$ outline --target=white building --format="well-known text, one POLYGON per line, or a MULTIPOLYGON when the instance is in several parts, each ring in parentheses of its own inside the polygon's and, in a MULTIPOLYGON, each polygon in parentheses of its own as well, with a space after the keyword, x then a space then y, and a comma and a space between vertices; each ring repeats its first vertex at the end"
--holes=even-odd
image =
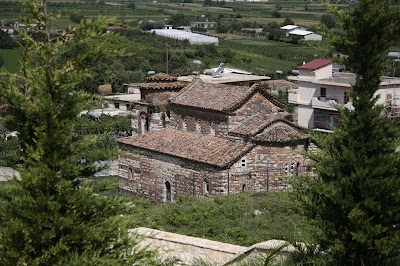
POLYGON ((272 79, 268 76, 264 76, 254 75, 252 73, 238 69, 221 67, 219 67, 206 70, 204 74, 195 74, 186 76, 182 76, 178 77, 178 81, 191 82, 195 79, 200 78, 203 82, 207 83, 216 84, 223 84, 243 86, 251 86, 254 84, 260 84, 264 81, 272 79))
POLYGON ((295 29, 288 32, 289 36, 298 36, 302 38, 303 40, 308 41, 321 41, 322 39, 322 35, 316 34, 314 32, 300 29, 295 29))
POLYGON ((289 36, 289 32, 293 30, 301 28, 299 27, 301 26, 293 25, 286 25, 279 28, 284 32, 285 36, 289 36))
POLYGON ((200 34, 184 31, 168 28, 164 29, 152 29, 151 32, 153 32, 157 35, 170 38, 181 40, 188 40, 190 44, 211 44, 218 45, 219 41, 217 37, 214 37, 206 35, 200 34))
MULTIPOLYGON (((324 59, 316 59, 298 67, 299 71, 299 76, 288 76, 290 80, 298 81, 299 85, 298 89, 289 93, 289 103, 296 104, 297 108, 297 121, 299 126, 319 131, 329 130, 333 127, 339 125, 339 114, 337 110, 336 105, 340 104, 351 110, 353 108, 349 94, 351 87, 355 82, 355 75, 352 73, 333 73, 333 61, 324 59)), ((380 87, 376 93, 379 97, 377 104, 383 104, 387 106, 388 115, 393 116, 400 116, 400 78, 382 77, 380 87)))
POLYGON ((302 38, 303 40, 308 41, 321 41, 322 39, 322 35, 317 34, 311 31, 309 31, 302 27, 295 25, 286 25, 279 28, 282 30, 286 37, 291 36, 298 36, 302 38))

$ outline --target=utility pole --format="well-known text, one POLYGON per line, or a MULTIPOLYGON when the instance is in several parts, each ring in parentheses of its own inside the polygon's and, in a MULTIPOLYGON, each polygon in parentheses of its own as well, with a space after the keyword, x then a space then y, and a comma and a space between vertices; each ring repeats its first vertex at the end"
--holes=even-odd
POLYGON ((168 50, 168 44, 166 47, 166 73, 167 75, 169 71, 168 67, 169 68, 168 64, 169 62, 168 63, 169 59, 168 50))

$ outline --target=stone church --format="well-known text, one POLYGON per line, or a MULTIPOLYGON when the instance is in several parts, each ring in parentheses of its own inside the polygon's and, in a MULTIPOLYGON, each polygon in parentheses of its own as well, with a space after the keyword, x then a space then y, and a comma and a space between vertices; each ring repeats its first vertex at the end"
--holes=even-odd
POLYGON ((133 136, 118 139, 118 143, 123 152, 119 158, 120 191, 123 193, 146 197, 156 201, 172 201, 182 195, 205 196, 254 191, 260 192, 285 187, 284 177, 296 175, 303 171, 310 170, 307 166, 308 160, 301 152, 308 150, 310 146, 307 131, 285 119, 287 104, 279 100, 258 84, 250 87, 219 84, 209 84, 197 79, 172 95, 168 100, 167 104, 158 109, 158 117, 163 117, 163 123, 158 120, 144 122, 143 117, 153 117, 146 113, 149 109, 143 108, 147 103, 138 103, 137 115, 132 115, 133 136), (143 126, 142 123, 153 124, 153 126, 143 126))

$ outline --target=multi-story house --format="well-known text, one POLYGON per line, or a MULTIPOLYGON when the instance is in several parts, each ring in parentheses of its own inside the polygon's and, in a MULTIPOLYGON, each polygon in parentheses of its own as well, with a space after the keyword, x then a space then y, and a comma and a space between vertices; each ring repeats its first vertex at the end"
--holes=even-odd
MULTIPOLYGON (((316 59, 298 67, 299 75, 287 77, 293 81, 298 81, 298 89, 292 91, 289 95, 289 103, 296 104, 297 121, 298 125, 309 129, 322 131, 329 130, 339 125, 339 113, 337 109, 337 105, 341 105, 351 110, 354 108, 350 96, 351 87, 355 82, 355 75, 352 73, 333 73, 333 61, 324 59, 316 59)), ((379 97, 377 103, 385 105, 388 116, 396 116, 400 115, 400 78, 382 77, 380 87, 376 94, 379 97)))

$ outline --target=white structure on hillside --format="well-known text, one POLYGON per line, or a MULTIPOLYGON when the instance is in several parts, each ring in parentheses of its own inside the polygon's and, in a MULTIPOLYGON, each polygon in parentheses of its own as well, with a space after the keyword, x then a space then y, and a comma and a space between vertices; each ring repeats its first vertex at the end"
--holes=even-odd
POLYGON ((245 86, 251 86, 254 84, 260 84, 264 81, 272 79, 268 76, 264 76, 254 75, 251 73, 243 70, 225 67, 222 67, 221 71, 221 66, 219 67, 205 70, 204 74, 195 74, 186 76, 182 76, 178 77, 178 81, 188 82, 192 82, 194 79, 199 78, 205 83, 220 84, 236 85, 245 86))
POLYGON ((157 35, 170 38, 181 40, 188 40, 190 44, 211 44, 218 45, 219 41, 217 37, 208 36, 206 35, 189 32, 180 30, 173 29, 167 28, 169 29, 152 29, 151 32, 153 32, 157 35))
MULTIPOLYGON (((338 118, 339 114, 337 110, 336 105, 340 104, 351 110, 355 108, 352 105, 352 100, 349 96, 351 85, 355 83, 355 75, 352 73, 333 73, 333 61, 324 59, 316 59, 298 67, 299 71, 299 76, 288 76, 290 80, 299 81, 299 88, 289 93, 289 103, 296 104, 297 108, 297 120, 299 126, 310 129, 323 131, 328 130, 335 126, 339 126, 338 118)), ((400 78, 382 77, 380 87, 376 93, 379 97, 377 104, 385 104, 388 116, 400 116, 400 78)))
POLYGON ((295 25, 285 25, 280 28, 287 37, 290 36, 298 36, 302 38, 303 40, 308 41, 321 41, 322 39, 322 35, 317 34, 311 31, 309 31, 302 27, 295 25))

